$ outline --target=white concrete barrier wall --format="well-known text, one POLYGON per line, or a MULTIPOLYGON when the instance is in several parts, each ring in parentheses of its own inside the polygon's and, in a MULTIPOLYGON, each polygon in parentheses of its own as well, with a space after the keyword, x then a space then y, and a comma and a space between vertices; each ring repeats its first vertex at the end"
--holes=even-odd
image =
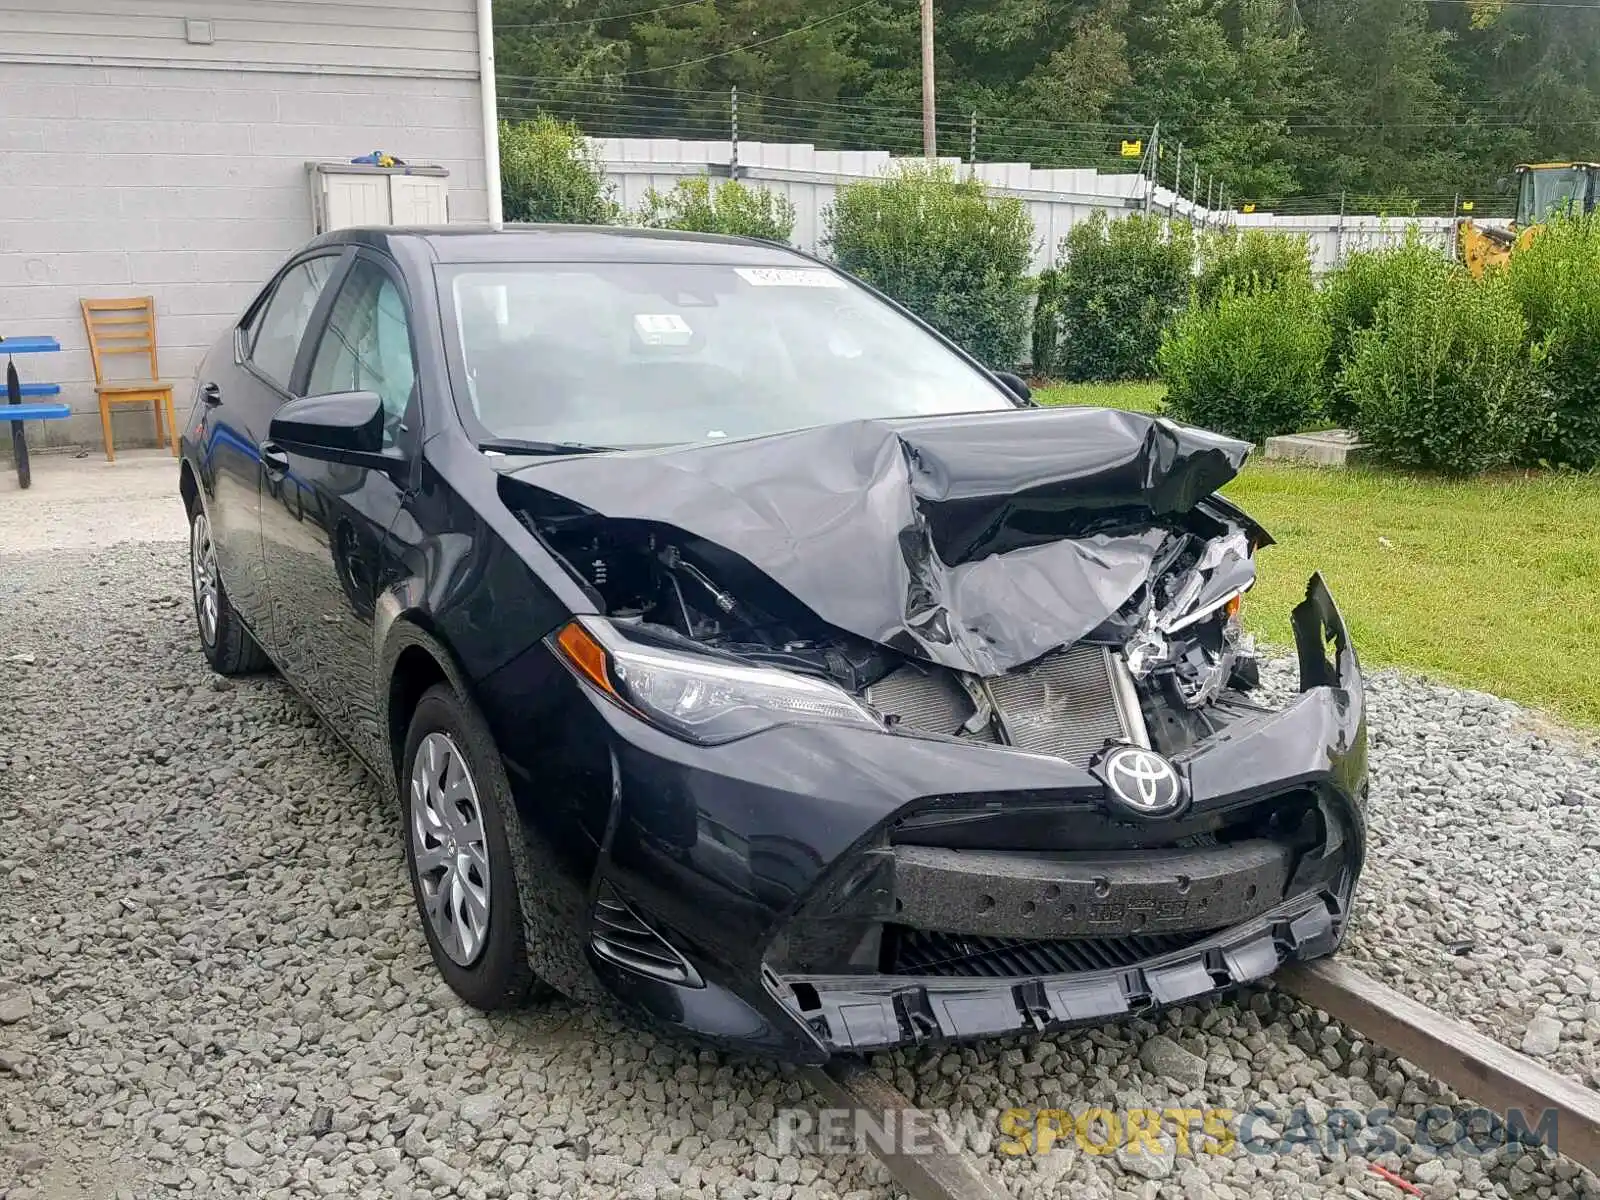
MULTIPOLYGON (((953 157, 940 160, 960 170, 970 170, 995 192, 1024 199, 1035 226, 1034 271, 1055 265, 1061 241, 1075 224, 1102 210, 1115 217, 1146 208, 1146 180, 1134 173, 1105 174, 1092 169, 1038 169, 1027 163, 981 163, 970 169, 953 157)), ((809 144, 739 142, 737 149, 740 179, 785 195, 795 206, 794 244, 809 252, 823 252, 824 215, 838 188, 861 179, 881 177, 903 160, 883 151, 822 151, 809 144)), ((1159 187, 1148 201, 1155 212, 1206 227, 1258 227, 1307 236, 1315 272, 1325 273, 1351 252, 1398 243, 1412 226, 1429 242, 1448 252, 1453 242, 1453 220, 1445 217, 1400 218, 1396 217, 1246 213, 1211 210, 1159 187)), ((685 175, 727 175, 734 154, 733 142, 638 138, 596 138, 592 145, 615 189, 615 198, 630 210, 638 210, 649 190, 668 191, 685 175)))

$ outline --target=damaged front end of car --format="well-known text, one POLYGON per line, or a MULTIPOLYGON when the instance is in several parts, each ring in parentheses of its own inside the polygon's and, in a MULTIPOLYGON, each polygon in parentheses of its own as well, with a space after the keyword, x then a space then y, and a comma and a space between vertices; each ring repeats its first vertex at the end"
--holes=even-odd
MULTIPOLYGON (((1294 614, 1301 693, 1282 708, 1260 703, 1255 653, 1240 618, 1266 532, 1216 492, 1242 465, 1248 446, 1135 414, 1085 410, 858 423, 678 451, 550 462, 502 474, 504 501, 588 590, 596 608, 552 637, 552 650, 613 709, 717 757, 738 744, 779 754, 776 730, 847 730, 881 784, 882 801, 850 807, 861 827, 831 832, 832 853, 761 911, 753 950, 718 952, 684 915, 664 910, 650 936, 753 980, 743 1000, 792 1021, 821 1052, 860 1051, 928 1039, 979 1037, 1114 1017, 1263 978, 1287 961, 1330 953, 1341 939, 1363 857, 1366 733, 1360 669, 1338 610, 1319 576, 1294 614)), ((816 820, 837 823, 840 809, 819 794, 816 820)))

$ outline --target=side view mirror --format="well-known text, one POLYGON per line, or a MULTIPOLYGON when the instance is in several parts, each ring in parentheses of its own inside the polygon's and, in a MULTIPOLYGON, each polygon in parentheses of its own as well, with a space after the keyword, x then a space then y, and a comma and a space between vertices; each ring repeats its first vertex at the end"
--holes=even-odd
POLYGON ((1015 373, 1007 371, 994 371, 997 379, 1025 405, 1034 406, 1030 387, 1025 380, 1015 373))
POLYGON ((284 443, 311 457, 338 459, 341 452, 380 453, 383 447, 384 413, 380 397, 370 390, 309 396, 292 400, 282 406, 270 421, 269 440, 284 443))

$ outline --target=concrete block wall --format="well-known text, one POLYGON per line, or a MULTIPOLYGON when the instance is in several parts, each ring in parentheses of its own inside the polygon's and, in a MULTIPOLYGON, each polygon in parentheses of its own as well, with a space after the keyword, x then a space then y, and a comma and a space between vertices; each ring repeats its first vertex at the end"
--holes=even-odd
MULTIPOLYGON (((63 353, 18 357, 22 378, 61 383, 72 419, 29 424, 29 445, 101 444, 98 407, 78 304, 81 297, 154 295, 162 377, 174 382, 179 420, 187 412, 200 359, 287 255, 314 234, 304 162, 347 159, 380 148, 410 162, 447 167, 451 221, 482 221, 487 215, 478 84, 476 78, 296 70, 240 70, 0 61, 0 335, 50 334, 62 343, 63 353)), ((155 443, 149 410, 129 408, 114 411, 114 436, 118 447, 155 443)), ((126 371, 137 360, 128 356, 110 361, 126 371)), ((9 454, 10 438, 0 438, 0 454, 9 454)))

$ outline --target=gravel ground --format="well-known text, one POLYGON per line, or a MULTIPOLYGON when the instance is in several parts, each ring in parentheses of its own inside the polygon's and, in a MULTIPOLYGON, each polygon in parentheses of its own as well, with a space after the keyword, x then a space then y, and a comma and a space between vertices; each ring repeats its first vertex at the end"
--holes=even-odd
POLYGON ((0 944, 0 1196, 8 1200, 109 1200, 110 1196, 641 1197, 756 1195, 792 1200, 893 1194, 873 1159, 776 1154, 772 1110, 801 1100, 801 1084, 766 1065, 660 1043, 602 1013, 555 1000, 513 1017, 485 1017, 459 1004, 433 971, 406 883, 396 820, 374 785, 284 684, 270 676, 231 682, 211 676, 195 646, 183 543, 154 542, 89 553, 0 555, 0 658, 10 739, 0 762, 0 944))
MULTIPOLYGON (((1437 686, 1388 670, 1368 676, 1372 781, 1368 857, 1344 959, 1439 1011, 1470 1022, 1480 1031, 1596 1088, 1600 1083, 1600 738, 1552 726, 1517 705, 1483 693, 1437 686)), ((1267 677, 1273 696, 1286 699, 1294 683, 1288 663, 1277 663, 1267 677)))
MULTIPOLYGON (((96 551, 11 553, 0 538, 0 660, 10 742, 0 754, 0 932, 0 1200, 196 1196, 771 1197, 776 1200, 894 1195, 880 1167, 862 1156, 786 1153, 772 1141, 772 1112, 804 1096, 793 1077, 761 1064, 657 1042, 602 1013, 554 1001, 512 1018, 484 1018, 459 1004, 433 974, 406 886, 393 814, 352 760, 278 679, 214 680, 195 649, 182 543, 134 542, 96 551)), ((1600 1195, 1600 1182, 1544 1151, 1436 1158, 1410 1144, 1421 1109, 1457 1097, 1279 994, 1260 994, 1070 1036, 879 1057, 876 1067, 925 1109, 976 1122, 975 1148, 1019 1197, 1400 1196, 1369 1169, 1369 1158, 1416 1181, 1429 1197, 1600 1195), (1045 1156, 1005 1155, 995 1115, 1008 1107, 1271 1108, 1281 1132, 1291 1109, 1393 1108, 1393 1147, 1277 1154, 1093 1154, 1070 1143, 1045 1156)), ((1511 704, 1382 672, 1371 679, 1374 779, 1371 856, 1346 958, 1516 1047, 1557 1025, 1547 1062, 1594 1085, 1600 1062, 1600 996, 1590 950, 1600 918, 1600 756, 1570 735, 1543 728, 1511 704)), ((1268 670, 1270 688, 1290 686, 1286 665, 1268 670)))

